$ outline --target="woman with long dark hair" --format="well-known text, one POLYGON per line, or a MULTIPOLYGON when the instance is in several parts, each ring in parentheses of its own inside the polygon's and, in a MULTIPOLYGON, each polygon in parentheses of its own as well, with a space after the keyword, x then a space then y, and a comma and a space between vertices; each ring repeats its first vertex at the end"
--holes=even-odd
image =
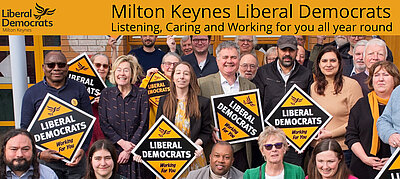
MULTIPOLYGON (((203 144, 207 144, 211 136, 212 131, 211 127, 210 106, 210 100, 204 97, 198 96, 200 91, 195 73, 190 64, 186 62, 179 62, 174 68, 171 77, 171 86, 170 93, 160 99, 160 101, 157 112, 157 120, 162 114, 170 120, 197 145, 202 146, 203 144)), ((189 171, 201 168, 206 165, 206 160, 202 151, 196 151, 196 156, 197 158, 190 166, 181 177, 185 177, 189 171)))
MULTIPOLYGON (((333 116, 330 122, 320 132, 315 141, 318 142, 323 139, 331 138, 337 140, 344 152, 346 164, 350 165, 351 153, 348 148, 344 143, 345 139, 344 137, 349 117, 350 110, 362 96, 362 91, 357 81, 342 75, 343 67, 342 59, 338 51, 335 47, 328 46, 321 51, 317 58, 315 65, 315 80, 311 87, 311 97, 322 107, 333 116)), ((315 146, 315 142, 311 146, 315 146)))

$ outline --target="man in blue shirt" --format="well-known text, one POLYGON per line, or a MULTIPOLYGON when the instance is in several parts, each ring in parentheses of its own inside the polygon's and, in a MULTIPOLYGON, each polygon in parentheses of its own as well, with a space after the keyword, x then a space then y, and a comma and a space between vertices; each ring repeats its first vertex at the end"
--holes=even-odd
MULTIPOLYGON (((68 70, 67 60, 64 54, 58 51, 52 51, 46 54, 42 67, 45 75, 44 80, 29 88, 25 93, 23 100, 22 107, 21 128, 27 128, 39 108, 47 93, 49 93, 57 97, 90 114, 92 114, 91 106, 89 96, 83 84, 67 78, 68 70)), ((75 159, 72 163, 66 163, 61 161, 62 157, 59 157, 53 154, 58 152, 53 150, 47 150, 40 152, 39 159, 43 160, 45 164, 54 170, 57 174, 59 178, 82 178, 86 172, 84 152, 88 149, 91 136, 91 132, 90 132, 80 150, 78 150, 75 159)))
POLYGON ((132 50, 128 53, 137 57, 139 63, 142 67, 144 72, 151 68, 156 68, 161 69, 160 67, 162 60, 162 59, 165 54, 164 52, 160 50, 155 48, 155 44, 157 37, 158 36, 150 35, 142 35, 141 38, 143 45, 142 47, 132 50))
POLYGON ((36 157, 37 153, 34 140, 32 135, 27 131, 23 129, 12 129, 5 134, 1 145, 3 150, 0 157, 2 158, 0 165, 0 178, 14 179, 58 179, 57 175, 55 174, 53 170, 46 166, 39 163, 36 157))

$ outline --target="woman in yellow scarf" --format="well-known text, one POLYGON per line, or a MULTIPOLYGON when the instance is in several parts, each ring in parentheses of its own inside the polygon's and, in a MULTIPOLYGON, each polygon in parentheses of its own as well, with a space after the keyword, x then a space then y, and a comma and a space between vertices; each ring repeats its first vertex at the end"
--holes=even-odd
POLYGON ((374 64, 370 69, 367 81, 368 87, 372 90, 369 94, 358 101, 351 110, 348 123, 345 142, 352 151, 353 153, 352 160, 350 166, 350 168, 356 177, 361 178, 374 178, 379 171, 384 165, 391 155, 390 149, 389 145, 384 143, 379 139, 376 124, 379 117, 382 113, 387 103, 394 88, 399 85, 400 81, 399 71, 393 63, 386 61, 382 61, 374 64))

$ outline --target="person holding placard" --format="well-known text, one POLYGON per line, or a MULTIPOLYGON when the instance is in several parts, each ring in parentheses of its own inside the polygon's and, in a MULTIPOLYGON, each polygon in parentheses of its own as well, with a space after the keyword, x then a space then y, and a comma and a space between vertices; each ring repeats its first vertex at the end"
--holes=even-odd
MULTIPOLYGON (((157 112, 157 119, 162 115, 166 116, 170 120, 197 145, 201 146, 208 143, 211 137, 212 130, 211 127, 210 104, 210 100, 204 97, 198 96, 200 91, 197 81, 196 75, 190 64, 186 62, 180 62, 175 66, 171 76, 171 89, 169 94, 161 98, 160 101, 157 112)), ((196 156, 197 158, 181 176, 182 177, 186 177, 190 171, 201 168, 207 165, 202 149, 196 151, 196 156)))
POLYGON ((116 59, 113 65, 110 77, 110 81, 117 86, 104 89, 101 93, 99 107, 100 126, 106 138, 110 140, 116 147, 118 154, 118 162, 120 166, 118 170, 119 174, 128 178, 138 178, 141 174, 139 171, 138 164, 132 160, 131 152, 139 141, 144 135, 148 128, 149 101, 147 91, 134 85, 139 79, 140 66, 137 61, 136 57, 129 55, 122 55, 116 59))
MULTIPOLYGON (((50 51, 45 56, 44 63, 42 66, 45 77, 42 81, 29 88, 25 93, 22 104, 21 117, 21 128, 27 129, 47 94, 47 92, 82 110, 89 114, 92 114, 91 106, 88 92, 83 84, 74 80, 72 80, 67 77, 68 71, 67 59, 63 53, 59 51, 50 51)), ((69 178, 74 179, 83 177, 86 169, 84 153, 89 147, 90 140, 93 132, 91 130, 82 146, 78 151, 72 163, 66 163, 60 160, 64 158, 55 155, 58 151, 48 149, 40 152, 39 159, 43 160, 43 163, 54 170, 59 178, 69 178)))
POLYGON ((325 139, 318 143, 314 149, 308 165, 308 172, 307 170, 308 176, 304 179, 358 179, 353 176, 346 166, 343 151, 340 145, 336 140, 332 139, 325 139))
POLYGON ((259 149, 265 161, 265 163, 260 166, 256 168, 248 169, 244 174, 243 179, 267 179, 271 178, 290 179, 304 179, 304 173, 303 169, 299 166, 284 162, 283 159, 286 152, 288 148, 288 144, 286 140, 286 136, 282 129, 277 129, 273 126, 269 126, 259 135, 258 140, 259 149))
POLYGON ((400 81, 400 76, 397 67, 392 63, 388 61, 378 62, 372 65, 367 82, 369 87, 373 91, 359 100, 353 107, 350 113, 349 120, 345 137, 347 146, 351 149, 353 153, 350 168, 356 177, 361 178, 372 178, 376 176, 381 168, 382 168, 391 155, 390 149, 389 145, 384 143, 379 139, 376 124, 379 117, 382 113, 395 87, 399 85, 400 81))
MULTIPOLYGON (((254 84, 245 78, 242 77, 237 73, 239 68, 240 60, 240 53, 239 48, 237 44, 231 41, 225 41, 218 45, 216 50, 217 58, 217 63, 219 72, 209 75, 203 78, 199 78, 198 82, 200 87, 201 92, 201 96, 209 98, 214 95, 235 93, 240 91, 244 91, 257 88, 254 84)), ((245 171, 247 169, 251 167, 252 151, 250 142, 243 143, 233 144, 235 160, 233 166, 234 166, 241 171, 245 171)), ((207 145, 205 149, 206 156, 210 154, 212 145, 207 145)), ((219 140, 216 134, 217 128, 214 128, 213 139, 215 143, 219 140)))
MULTIPOLYGON (((168 79, 168 80, 172 78, 171 77, 172 71, 176 64, 182 61, 179 55, 174 52, 169 52, 162 58, 161 69, 161 70, 168 79)), ((149 122, 149 128, 151 128, 155 122, 157 118, 156 119, 156 114, 158 106, 153 104, 154 103, 150 103, 149 122)), ((147 73, 146 78, 143 79, 141 84, 140 87, 145 88, 148 84, 153 74, 158 72, 159 70, 156 68, 152 68, 147 71, 147 73)))
POLYGON ((316 143, 323 139, 330 138, 337 140, 344 151, 344 157, 346 164, 350 165, 351 156, 351 152, 344 143, 345 139, 344 137, 349 117, 350 110, 363 95, 362 94, 361 88, 355 80, 342 75, 343 65, 341 57, 338 51, 335 47, 329 46, 324 48, 318 56, 315 65, 315 81, 311 87, 311 97, 324 109, 333 116, 329 123, 322 129, 311 145, 312 147, 316 145, 316 143))
POLYGON ((117 174, 118 166, 117 159, 118 161, 116 150, 114 146, 110 141, 103 139, 95 142, 90 148, 88 154, 88 170, 85 179, 126 179, 126 177, 121 176, 117 174))

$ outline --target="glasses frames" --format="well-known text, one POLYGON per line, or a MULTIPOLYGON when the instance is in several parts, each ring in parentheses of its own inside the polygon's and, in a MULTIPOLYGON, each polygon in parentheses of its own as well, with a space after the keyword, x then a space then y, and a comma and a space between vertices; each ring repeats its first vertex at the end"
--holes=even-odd
POLYGON ((51 62, 53 63, 44 63, 47 67, 51 69, 55 68, 56 64, 58 67, 59 68, 65 68, 67 65, 67 63, 61 63, 63 62, 57 63, 51 62))
POLYGON ((264 147, 266 150, 273 150, 271 149, 275 146, 276 149, 281 149, 283 147, 283 143, 281 142, 282 143, 269 144, 265 144, 264 147))

